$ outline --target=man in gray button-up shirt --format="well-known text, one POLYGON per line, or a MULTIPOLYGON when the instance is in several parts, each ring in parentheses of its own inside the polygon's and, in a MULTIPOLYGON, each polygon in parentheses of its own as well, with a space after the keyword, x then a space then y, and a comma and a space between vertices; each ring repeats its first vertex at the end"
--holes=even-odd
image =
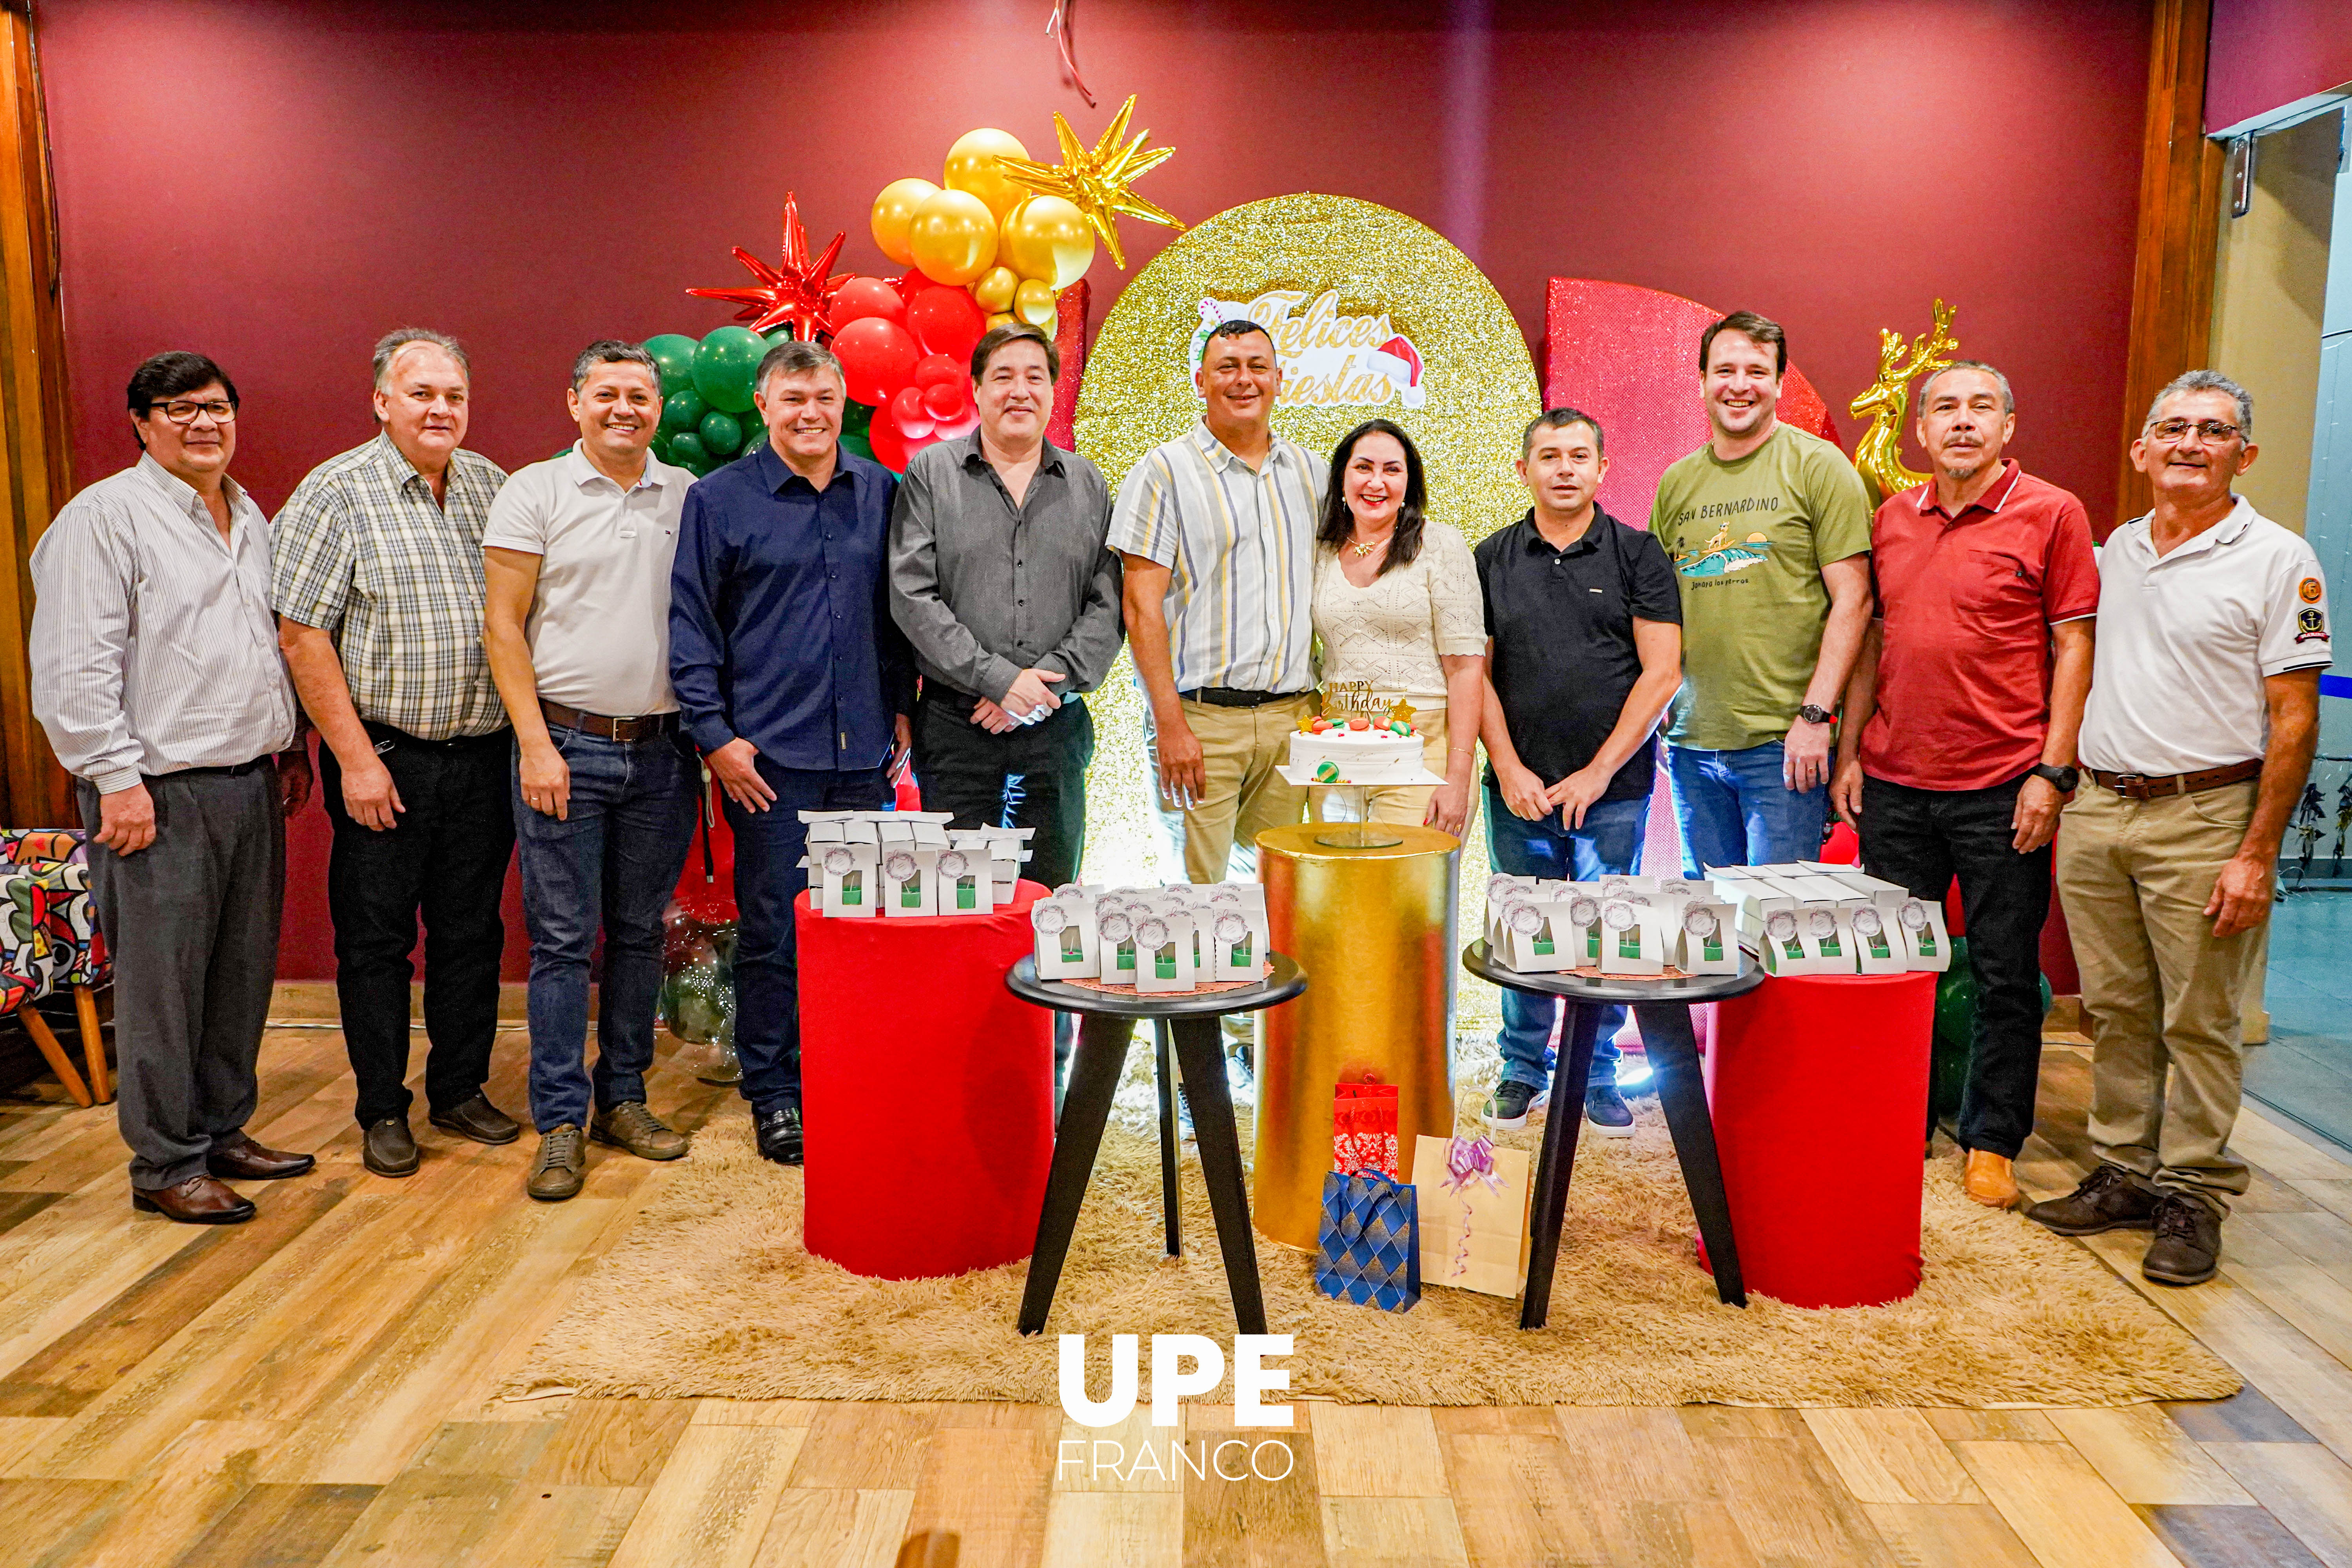
POLYGON ((1034 826, 1029 876, 1051 887, 1076 879, 1084 842, 1086 769, 1095 749, 1092 721, 1079 696, 1102 681, 1120 646, 1120 568, 1105 543, 1110 517, 1108 486, 1094 464, 1045 440, 1059 360, 1052 342, 1034 327, 1010 324, 983 336, 971 361, 980 426, 969 436, 936 444, 915 456, 896 495, 890 555, 891 613, 912 644, 924 679, 912 732, 915 772, 927 808, 955 812, 955 826, 1034 826))

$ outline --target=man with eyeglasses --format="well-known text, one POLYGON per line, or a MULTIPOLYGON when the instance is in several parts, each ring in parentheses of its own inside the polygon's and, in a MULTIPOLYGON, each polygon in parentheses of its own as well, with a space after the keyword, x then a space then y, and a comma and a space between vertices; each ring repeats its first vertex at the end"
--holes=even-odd
POLYGON ((226 473, 236 450, 237 395, 226 373, 200 353, 173 351, 144 361, 129 381, 128 405, 140 460, 76 495, 45 531, 28 563, 38 598, 30 631, 31 701, 60 763, 72 775, 86 827, 91 891, 114 967, 121 1134, 131 1151, 132 1207, 184 1223, 226 1224, 251 1218, 256 1206, 226 1183, 300 1176, 313 1157, 266 1149, 244 1131, 257 1102, 256 1064, 275 978, 284 871, 283 820, 308 798, 311 773, 270 612, 270 529, 257 504, 226 473))
POLYGON ((2030 1216, 2062 1235, 2152 1228, 2142 1273, 2159 1284, 2195 1285, 2216 1272, 2229 1198, 2248 1190, 2249 1170, 2227 1150, 2242 1097, 2241 1005, 2257 972, 2279 846, 2315 758, 2319 672, 2332 658, 2325 585, 2313 549, 2298 535, 2263 518, 2230 487, 2255 460, 2250 395, 2221 374, 2203 369, 2180 376, 2158 395, 2131 455, 2155 492, 2153 511, 2118 530, 2105 545, 2093 679, 2078 748, 2088 776, 2064 814, 2057 857, 2059 887, 2080 963, 2095 1060, 2089 1131, 2099 1163, 2071 1194, 2034 1205, 2030 1216))
POLYGON ((321 795, 334 834, 327 879, 341 1026, 353 1071, 365 1168, 391 1178, 415 1173, 421 1157, 408 1122, 411 960, 421 914, 425 929, 425 1090, 434 1126, 487 1145, 514 1142, 520 1127, 483 1095, 495 1037, 504 926, 499 904, 515 836, 508 775, 512 733, 484 652, 484 531, 504 470, 461 447, 469 418, 469 363, 456 340, 422 328, 403 328, 380 339, 373 356, 376 437, 319 466, 299 484, 278 516, 275 595, 282 645, 299 695, 322 739, 321 795))

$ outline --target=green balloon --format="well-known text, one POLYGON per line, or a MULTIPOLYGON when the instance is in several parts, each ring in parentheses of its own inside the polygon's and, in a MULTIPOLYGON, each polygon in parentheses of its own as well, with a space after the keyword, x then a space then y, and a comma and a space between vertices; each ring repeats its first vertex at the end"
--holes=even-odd
POLYGON ((844 405, 843 430, 846 433, 863 433, 869 428, 875 411, 871 406, 852 401, 845 401, 844 405))
POLYGON ((660 461, 670 463, 677 462, 670 448, 669 437, 666 434, 657 434, 650 448, 652 455, 660 461))
POLYGON ((868 437, 862 433, 845 429, 839 443, 841 448, 869 460, 874 460, 874 455, 868 437))
POLYGON ((679 391, 692 388, 694 356, 698 346, 694 339, 682 334, 667 333, 650 338, 642 346, 654 359, 658 368, 662 391, 666 398, 675 396, 679 391))
POLYGON ((733 458, 744 445, 744 423, 734 415, 714 411, 704 416, 698 427, 701 442, 713 458, 733 458))
POLYGON ((673 394, 666 391, 662 416, 659 427, 662 434, 667 436, 696 429, 709 409, 705 400, 688 384, 673 394))
POLYGON ((730 413, 741 413, 752 407, 752 384, 758 364, 769 345, 756 334, 739 325, 721 326, 705 337, 693 353, 692 374, 695 388, 711 408, 730 413))
POLYGON ((789 327, 781 327, 766 334, 764 341, 772 348, 784 342, 795 341, 795 335, 789 327))
POLYGON ((713 465, 709 455, 699 436, 693 432, 682 432, 670 437, 672 459, 677 465, 686 468, 698 476, 709 471, 713 465))

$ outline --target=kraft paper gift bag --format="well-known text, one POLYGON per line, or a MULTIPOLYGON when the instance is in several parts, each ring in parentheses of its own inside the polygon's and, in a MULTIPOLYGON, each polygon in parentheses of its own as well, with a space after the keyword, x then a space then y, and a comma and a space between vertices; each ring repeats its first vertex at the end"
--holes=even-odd
POLYGON ((1394 1179, 1399 1173, 1399 1088, 1394 1085, 1365 1082, 1335 1084, 1333 1124, 1334 1169, 1342 1173, 1374 1169, 1394 1179))
POLYGON ((1325 1175, 1315 1284, 1323 1296, 1391 1311, 1407 1311, 1419 1302, 1422 1289, 1414 1187, 1372 1171, 1348 1173, 1333 1171, 1325 1175))
POLYGON ((1504 1297, 1517 1296, 1524 1282, 1529 1253, 1528 1223, 1532 1164, 1526 1150, 1496 1149, 1485 1137, 1450 1139, 1422 1135, 1416 1140, 1416 1193, 1423 1283, 1465 1289, 1504 1297))

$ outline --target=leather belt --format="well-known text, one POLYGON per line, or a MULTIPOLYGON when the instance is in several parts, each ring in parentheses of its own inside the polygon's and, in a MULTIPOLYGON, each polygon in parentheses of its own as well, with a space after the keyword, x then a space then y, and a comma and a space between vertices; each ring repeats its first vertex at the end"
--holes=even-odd
POLYGON ((1311 691, 1271 692, 1213 687, 1179 691, 1180 699, 1223 708, 1248 709, 1290 700, 1309 695, 1311 691))
POLYGON ((676 731, 679 719, 676 710, 650 715, 613 717, 589 713, 541 698, 539 704, 549 723, 615 742, 631 743, 676 731))
POLYGON ((2169 775, 2149 775, 2134 773, 2113 773, 2094 768, 2086 770, 2097 784, 2126 798, 2145 800, 2192 794, 2258 778, 2263 769, 2262 760, 2256 759, 2241 763, 2193 773, 2169 775))

